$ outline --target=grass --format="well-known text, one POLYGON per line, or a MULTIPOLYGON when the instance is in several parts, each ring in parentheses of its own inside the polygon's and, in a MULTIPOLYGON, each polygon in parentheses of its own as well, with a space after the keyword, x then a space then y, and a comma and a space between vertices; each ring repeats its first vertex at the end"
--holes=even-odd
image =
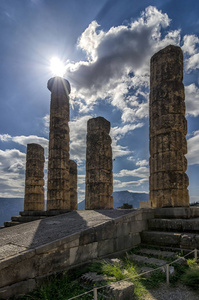
MULTIPOLYGON (((77 281, 71 281, 71 280, 67 274, 65 274, 61 276, 55 276, 49 279, 38 289, 34 291, 26 296, 17 298, 19 300, 64 300, 68 299, 72 297, 88 291, 88 290, 81 287, 77 281)), ((89 299, 93 299, 93 293, 91 293, 81 297, 81 299, 85 300, 89 299)))
POLYGON ((182 276, 181 281, 184 284, 191 287, 192 288, 199 291, 199 267, 195 261, 193 260, 188 260, 187 262, 189 267, 184 273, 182 276))
MULTIPOLYGON (((96 286, 99 286, 113 282, 127 279, 134 283, 134 289, 135 299, 143 299, 143 296, 148 294, 148 290, 154 288, 158 288, 160 284, 166 282, 166 275, 160 270, 153 272, 148 275, 138 276, 140 273, 140 267, 143 265, 136 264, 128 259, 128 254, 122 258, 120 263, 109 263, 106 261, 96 261, 82 268, 79 268, 59 276, 55 276, 47 280, 40 288, 24 297, 16 298, 19 300, 65 300, 85 292, 94 288, 91 284, 87 286, 81 286, 78 280, 82 274, 89 272, 95 272, 99 274, 107 275, 108 278, 103 282, 96 284, 96 286)), ((170 277, 170 283, 175 286, 175 284, 179 282, 199 290, 199 268, 192 258, 187 261, 187 265, 183 265, 175 264, 175 275, 170 277)), ((93 299, 93 292, 79 298, 84 300, 93 299)), ((136 253, 138 249, 134 249, 129 253, 136 253)), ((104 299, 103 296, 98 295, 98 299, 104 299)))

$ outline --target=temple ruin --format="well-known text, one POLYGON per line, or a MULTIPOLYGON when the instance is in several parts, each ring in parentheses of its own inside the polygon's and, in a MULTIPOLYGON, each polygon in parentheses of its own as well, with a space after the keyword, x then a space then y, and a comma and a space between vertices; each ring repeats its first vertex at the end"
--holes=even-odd
POLYGON ((47 210, 70 210, 70 194, 69 171, 69 128, 68 124, 69 120, 69 102, 70 86, 69 82, 65 79, 60 77, 53 77, 48 82, 48 88, 51 92, 50 117, 49 147, 48 170, 48 180, 47 203, 47 210))
POLYGON ((44 160, 45 162, 44 153, 44 148, 38 144, 32 143, 31 144, 27 144, 26 165, 25 186, 24 209, 24 211, 44 211, 45 207, 44 198, 44 160))
POLYGON ((103 117, 91 118, 93 119, 88 120, 87 127, 87 139, 86 162, 86 180, 85 203, 85 209, 113 209, 113 197, 111 196, 113 191, 113 185, 112 162, 112 155, 111 138, 109 134, 110 130, 110 122, 103 117))
POLYGON ((187 174, 185 172, 187 168, 187 161, 185 157, 187 150, 186 133, 187 135, 187 122, 185 118, 185 103, 184 86, 182 82, 183 78, 183 55, 180 47, 170 45, 165 48, 154 55, 151 59, 150 96, 149 111, 150 132, 149 136, 150 140, 150 188, 149 198, 152 203, 152 207, 166 207, 189 206, 189 196, 187 188, 189 183, 187 174))

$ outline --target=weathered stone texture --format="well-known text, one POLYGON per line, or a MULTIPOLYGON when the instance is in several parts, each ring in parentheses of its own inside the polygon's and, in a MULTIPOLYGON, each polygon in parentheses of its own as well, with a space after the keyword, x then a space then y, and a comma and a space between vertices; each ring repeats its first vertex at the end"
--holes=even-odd
POLYGON ((69 164, 70 170, 69 168, 70 180, 70 210, 77 210, 77 203, 78 205, 77 196, 77 165, 75 161, 71 160, 69 160, 69 164))
POLYGON ((187 153, 187 144, 186 140, 187 126, 187 122, 185 118, 185 105, 184 86, 182 82, 183 76, 183 55, 181 49, 178 47, 170 45, 157 53, 151 58, 150 98, 150 109, 149 113, 150 117, 150 192, 149 197, 153 207, 164 207, 189 206, 189 196, 187 188, 189 183, 188 177, 185 173, 187 166, 187 161, 184 155, 187 153))
POLYGON ((69 100, 70 86, 68 81, 60 77, 51 78, 48 82, 48 88, 51 92, 50 119, 49 147, 48 177, 47 207, 47 210, 51 210, 70 209, 70 194, 69 171, 69 128, 68 124, 69 120, 69 100))
POLYGON ((44 202, 44 163, 45 160, 44 155, 44 151, 43 147, 37 144, 32 143, 27 145, 26 165, 25 188, 24 211, 33 210, 41 210, 43 211, 45 207, 44 202))
POLYGON ((110 123, 105 118, 101 117, 97 117, 89 120, 87 126, 87 141, 86 164, 86 184, 85 207, 87 209, 108 209, 113 208, 113 199, 111 195, 113 191, 112 159, 112 154, 111 139, 109 134, 110 130, 110 123))

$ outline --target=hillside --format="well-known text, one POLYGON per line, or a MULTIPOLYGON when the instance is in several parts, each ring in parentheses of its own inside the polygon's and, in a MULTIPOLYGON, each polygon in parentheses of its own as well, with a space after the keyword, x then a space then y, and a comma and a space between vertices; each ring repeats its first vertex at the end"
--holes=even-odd
MULTIPOLYGON (((119 191, 117 192, 113 192, 113 203, 114 209, 115 209, 121 206, 125 203, 131 204, 133 207, 134 208, 139 208, 140 206, 140 201, 147 201, 149 196, 148 195, 147 193, 138 193, 126 191, 119 191)), ((78 204, 78 209, 83 210, 81 209, 85 209, 85 201, 83 201, 78 204)))

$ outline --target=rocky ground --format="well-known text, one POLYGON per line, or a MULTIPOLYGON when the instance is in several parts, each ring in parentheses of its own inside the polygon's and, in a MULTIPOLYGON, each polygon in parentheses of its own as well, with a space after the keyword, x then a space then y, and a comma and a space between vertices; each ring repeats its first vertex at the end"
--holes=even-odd
POLYGON ((198 300, 199 298, 199 293, 192 290, 187 287, 180 284, 174 287, 169 286, 165 283, 160 285, 160 287, 156 289, 149 290, 149 295, 144 296, 142 300, 198 300))

